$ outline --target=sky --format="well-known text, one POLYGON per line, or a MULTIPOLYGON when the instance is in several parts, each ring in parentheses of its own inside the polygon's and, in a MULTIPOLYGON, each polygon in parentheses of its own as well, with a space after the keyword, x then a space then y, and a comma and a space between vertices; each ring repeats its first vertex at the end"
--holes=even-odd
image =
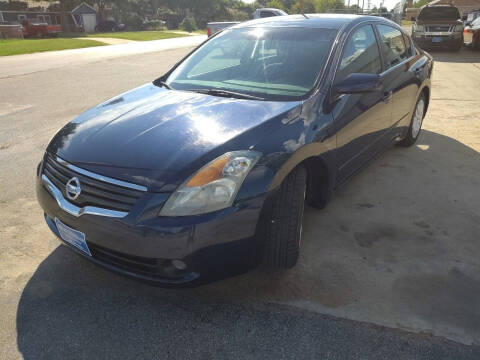
MULTIPOLYGON (((391 10, 397 2, 401 1, 399 0, 384 0, 384 6, 386 6, 388 10, 391 10)), ((371 7, 373 7, 375 6, 379 7, 381 0, 371 0, 371 7)), ((255 1, 256 0, 242 0, 247 3, 251 3, 255 1)), ((356 3, 356 0, 350 0, 350 4, 352 4, 356 3)), ((367 5, 367 0, 365 0, 365 8, 367 5)), ((363 0, 360 0, 360 4, 361 4, 363 0)), ((348 0, 344 0, 347 1, 348 3, 348 0)))

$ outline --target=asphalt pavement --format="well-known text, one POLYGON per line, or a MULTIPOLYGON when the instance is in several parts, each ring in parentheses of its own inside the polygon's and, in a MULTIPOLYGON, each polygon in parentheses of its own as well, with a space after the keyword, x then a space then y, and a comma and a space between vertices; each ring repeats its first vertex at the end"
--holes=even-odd
POLYGON ((57 65, 42 64, 43 54, 0 59, 0 251, 0 359, 93 359, 97 358, 148 359, 232 359, 480 359, 480 245, 480 195, 478 191, 480 168, 480 101, 475 94, 480 82, 480 54, 465 49, 460 53, 436 53, 431 104, 418 145, 408 149, 392 148, 340 190, 325 210, 307 209, 304 222, 304 238, 300 261, 296 268, 282 275, 268 273, 260 269, 245 275, 193 289, 177 290, 156 288, 127 279, 98 268, 59 245, 45 224, 34 194, 34 169, 53 133, 77 114, 111 97, 157 78, 192 48, 178 46, 161 51, 151 50, 147 43, 140 53, 108 52, 68 61, 68 52, 50 55, 57 65))

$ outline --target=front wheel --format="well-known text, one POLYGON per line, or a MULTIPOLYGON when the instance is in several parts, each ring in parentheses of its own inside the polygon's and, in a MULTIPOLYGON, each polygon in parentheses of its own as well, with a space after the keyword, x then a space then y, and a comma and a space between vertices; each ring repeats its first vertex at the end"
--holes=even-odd
POLYGON ((423 92, 418 99, 412 116, 411 123, 409 127, 407 135, 399 144, 402 146, 409 146, 413 145, 416 141, 420 132, 423 120, 425 114, 426 98, 423 92))
POLYGON ((302 224, 305 200, 307 175, 307 171, 303 165, 299 165, 288 175, 282 183, 278 192, 272 202, 266 221, 267 221, 265 234, 266 250, 265 259, 267 264, 272 267, 280 269, 288 269, 294 267, 298 261, 300 244, 302 235, 302 224))

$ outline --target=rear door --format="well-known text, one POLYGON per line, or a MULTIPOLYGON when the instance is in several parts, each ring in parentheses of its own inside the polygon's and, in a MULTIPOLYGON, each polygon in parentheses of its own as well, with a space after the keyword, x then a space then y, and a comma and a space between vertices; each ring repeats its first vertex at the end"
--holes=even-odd
MULTIPOLYGON (((410 117, 412 108, 416 99, 420 84, 416 71, 412 71, 411 67, 414 63, 412 49, 409 38, 403 34, 400 30, 392 26, 377 23, 376 27, 378 32, 382 53, 384 68, 384 72, 382 75, 386 92, 392 95, 392 115, 389 127, 393 126, 406 118, 410 117)), ((421 69, 416 70, 421 72, 421 69)))
MULTIPOLYGON (((390 94, 383 90, 356 94, 344 94, 339 97, 332 110, 337 136, 337 153, 338 181, 342 182, 347 178, 365 162, 372 157, 377 147, 378 142, 391 122, 392 103, 390 94)), ((353 73, 362 73, 379 74, 383 72, 380 53, 374 29, 370 23, 355 28, 350 34, 344 46, 333 84, 339 83, 353 73)))

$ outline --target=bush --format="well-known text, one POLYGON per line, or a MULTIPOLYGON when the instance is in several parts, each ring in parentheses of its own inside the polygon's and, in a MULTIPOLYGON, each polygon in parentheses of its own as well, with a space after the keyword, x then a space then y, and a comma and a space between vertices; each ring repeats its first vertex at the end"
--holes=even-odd
POLYGON ((125 18, 125 24, 128 30, 140 30, 142 26, 143 22, 143 21, 142 17, 135 13, 129 13, 125 18))
POLYGON ((180 28, 190 33, 197 30, 198 29, 194 18, 187 18, 189 17, 185 18, 184 19, 180 24, 180 28))

